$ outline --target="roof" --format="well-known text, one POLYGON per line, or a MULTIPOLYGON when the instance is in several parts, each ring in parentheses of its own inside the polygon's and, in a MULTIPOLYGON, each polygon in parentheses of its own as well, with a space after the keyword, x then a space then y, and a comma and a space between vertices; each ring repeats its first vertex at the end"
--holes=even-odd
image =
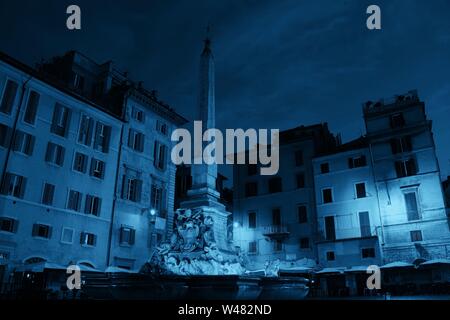
POLYGON ((108 114, 116 118, 120 119, 120 117, 101 105, 97 104, 68 88, 63 82, 56 79, 52 77, 47 76, 33 68, 21 62, 1 51, 0 52, 0 60, 29 75, 36 79, 37 79, 68 95, 82 102, 87 104, 108 114))
POLYGON ((386 269, 403 268, 407 268, 414 267, 414 265, 412 264, 400 261, 395 261, 397 262, 394 262, 387 264, 383 266, 381 266, 381 269, 386 269))
MULTIPOLYGON (((70 96, 119 119, 122 119, 122 110, 116 110, 111 108, 112 102, 109 98, 107 102, 97 103, 79 93, 76 92, 68 87, 65 82, 49 73, 44 73, 33 68, 0 51, 0 60, 37 79, 70 96)), ((120 100, 130 92, 130 90, 135 97, 140 97, 140 101, 151 107, 153 111, 164 117, 168 118, 178 125, 182 125, 188 122, 188 120, 179 114, 172 108, 155 97, 153 93, 145 89, 129 79, 128 84, 115 89, 114 93, 110 90, 110 98, 120 100)), ((77 54, 88 60, 92 63, 101 66, 102 66, 110 62, 109 61, 103 64, 97 64, 94 60, 79 52, 73 50, 66 53, 65 56, 77 54)), ((114 70, 116 75, 118 71, 114 70)), ((119 104, 122 105, 122 104, 119 100, 119 104)))
POLYGON ((435 260, 431 260, 421 263, 421 266, 432 265, 442 264, 446 264, 450 265, 450 259, 433 259, 435 260))
POLYGON ((322 153, 318 156, 321 157, 336 154, 360 149, 367 148, 369 144, 366 136, 362 136, 358 138, 350 141, 344 144, 338 145, 335 148, 331 149, 324 153, 322 153))

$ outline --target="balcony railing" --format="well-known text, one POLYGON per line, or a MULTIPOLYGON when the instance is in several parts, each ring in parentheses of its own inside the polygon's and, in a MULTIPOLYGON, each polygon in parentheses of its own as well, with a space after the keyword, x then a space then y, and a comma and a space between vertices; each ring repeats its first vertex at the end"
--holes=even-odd
POLYGON ((271 225, 263 228, 263 235, 268 237, 275 238, 283 238, 289 236, 289 233, 288 229, 286 225, 271 225))

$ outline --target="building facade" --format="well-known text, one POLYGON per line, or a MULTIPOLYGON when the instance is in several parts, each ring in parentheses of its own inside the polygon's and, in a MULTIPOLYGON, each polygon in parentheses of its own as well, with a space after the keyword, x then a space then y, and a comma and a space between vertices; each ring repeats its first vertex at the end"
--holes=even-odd
POLYGON ((370 158, 370 152, 365 139, 361 138, 345 145, 339 146, 333 154, 316 158, 313 160, 317 213, 317 222, 319 233, 317 241, 317 248, 319 265, 324 268, 347 267, 380 265, 381 257, 378 239, 380 222, 377 195, 370 158))
POLYGON ((45 262, 65 268, 70 264, 79 264, 102 271, 111 266, 134 270, 139 269, 149 257, 156 243, 170 233, 173 214, 175 167, 170 163, 171 131, 187 121, 157 97, 156 93, 145 90, 140 83, 134 83, 126 75, 116 70, 110 62, 98 64, 75 51, 41 65, 37 70, 25 65, 2 53, 0 57, 0 162, 2 169, 0 204, 0 246, 2 278, 19 267, 45 262))
POLYGON ((330 284, 341 283, 340 287, 349 287, 358 290, 365 286, 367 267, 371 265, 383 266, 390 263, 403 262, 417 265, 423 261, 449 257, 450 239, 449 224, 431 127, 431 121, 426 118, 424 103, 418 98, 417 92, 411 91, 392 100, 366 103, 363 108, 367 135, 347 143, 329 144, 319 152, 315 152, 313 140, 307 139, 280 146, 280 171, 276 177, 258 176, 253 166, 235 166, 234 179, 235 196, 234 201, 235 243, 259 261, 288 260, 305 257, 316 260, 319 274, 331 276, 330 284), (304 161, 298 161, 297 150, 302 150, 304 161), (299 177, 298 173, 304 173, 304 179, 299 177))
POLYGON ((1 142, 0 150, 2 171, 0 203, 0 247, 5 265, 11 267, 43 261, 65 264, 84 263, 92 268, 105 269, 107 265, 108 238, 113 203, 114 191, 110 186, 115 184, 121 123, 117 117, 104 111, 98 106, 67 92, 58 89, 41 78, 34 71, 7 57, 2 55, 0 67, 1 108, 0 112, 1 142), (93 130, 85 137, 79 129, 84 118, 91 119, 93 130))
POLYGON ((256 266, 263 266, 266 261, 276 259, 294 261, 302 259, 316 259, 316 248, 314 244, 317 236, 316 219, 316 211, 312 160, 316 155, 333 147, 335 143, 335 137, 331 135, 326 124, 321 124, 305 127, 300 127, 280 133, 280 160, 279 171, 276 176, 262 176, 258 174, 259 168, 255 165, 235 165, 233 175, 233 211, 234 227, 233 234, 236 245, 249 255, 256 266))
POLYGON ((446 213, 438 161, 436 155, 432 129, 432 121, 427 119, 424 102, 420 100, 416 91, 411 91, 406 94, 397 96, 392 99, 375 102, 367 102, 364 107, 364 119, 371 152, 371 156, 380 210, 382 230, 380 237, 384 262, 426 260, 449 257, 450 237, 448 219, 446 213))

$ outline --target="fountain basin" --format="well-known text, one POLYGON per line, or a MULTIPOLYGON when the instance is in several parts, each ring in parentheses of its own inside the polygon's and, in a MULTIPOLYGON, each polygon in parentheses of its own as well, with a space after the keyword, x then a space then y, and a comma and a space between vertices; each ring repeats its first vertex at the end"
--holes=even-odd
POLYGON ((219 276, 155 276, 144 274, 136 274, 119 273, 113 274, 92 275, 83 277, 84 284, 81 289, 84 295, 91 299, 112 300, 303 300, 309 292, 308 279, 296 277, 289 278, 285 277, 276 277, 272 278, 264 277, 238 276, 229 275, 219 276))

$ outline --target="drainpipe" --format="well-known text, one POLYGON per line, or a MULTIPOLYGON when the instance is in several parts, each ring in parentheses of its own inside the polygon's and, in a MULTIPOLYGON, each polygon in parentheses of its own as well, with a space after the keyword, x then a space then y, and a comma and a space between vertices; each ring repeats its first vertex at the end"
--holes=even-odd
POLYGON ((5 178, 12 148, 19 118, 21 111, 25 93, 26 86, 29 81, 34 77, 30 75, 25 82, 24 81, 21 88, 21 92, 20 99, 18 105, 18 109, 15 116, 11 136, 7 150, 6 157, 4 165, 2 169, 1 180, 1 184, 0 184, 3 188, 4 177, 5 178))
MULTIPOLYGON (((381 213, 381 206, 379 196, 379 191, 377 182, 375 176, 375 168, 373 155, 372 146, 372 145, 369 141, 369 148, 371 160, 373 171, 373 179, 376 190, 377 196, 376 194, 377 201, 378 211, 379 209, 380 228, 376 228, 380 230, 382 243, 379 244, 379 246, 381 257, 382 262, 384 263, 384 258, 383 247, 385 243, 384 232, 384 228, 383 221, 381 213)), ((386 190, 388 187, 386 183, 386 185, 386 190)), ((378 232, 377 230, 377 234, 378 236, 378 232)))
POLYGON ((125 114, 123 110, 126 110, 126 103, 129 93, 126 93, 124 99, 122 113, 122 119, 124 119, 121 126, 119 145, 117 161, 116 166, 116 177, 114 185, 114 191, 112 207, 111 219, 109 232, 108 239, 108 246, 106 259, 107 267, 111 265, 111 264, 112 238, 114 230, 114 222, 116 205, 117 201, 118 191, 118 182, 120 178, 119 171, 120 173, 120 167, 122 151, 123 140, 124 132, 124 125, 126 121, 125 118, 125 114))

